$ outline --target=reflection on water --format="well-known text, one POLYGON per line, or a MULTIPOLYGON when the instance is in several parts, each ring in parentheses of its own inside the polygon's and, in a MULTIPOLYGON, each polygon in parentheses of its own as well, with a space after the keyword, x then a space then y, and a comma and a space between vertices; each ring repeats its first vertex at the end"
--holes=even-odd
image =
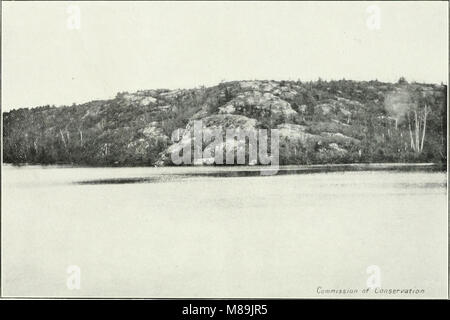
MULTIPOLYGON (((408 172, 418 171, 425 172, 438 172, 443 170, 440 166, 427 164, 419 165, 411 165, 399 164, 395 165, 389 164, 385 165, 361 164, 355 165, 353 164, 343 165, 322 165, 300 166, 284 166, 277 168, 255 166, 257 167, 201 167, 183 167, 188 171, 180 173, 163 173, 153 176, 129 178, 131 177, 119 178, 93 179, 73 182, 79 184, 119 184, 142 183, 150 183, 174 181, 187 178, 202 177, 219 177, 223 178, 238 177, 249 177, 260 176, 264 177, 276 175, 288 175, 318 173, 343 172, 358 171, 385 171, 408 172), (263 170, 265 174, 261 173, 263 170)), ((433 187, 432 183, 424 184, 424 187, 433 187)), ((438 184, 437 187, 441 187, 446 185, 438 184)), ((407 188, 410 184, 403 184, 407 188)))
POLYGON ((143 177, 131 178, 117 178, 107 179, 89 180, 79 181, 73 183, 84 185, 82 184, 119 184, 142 183, 154 183, 158 182, 173 181, 178 179, 176 178, 180 179, 181 175, 179 176, 175 175, 170 177, 164 176, 143 177))
POLYGON ((81 168, 29 167, 15 168, 7 166, 2 169, 2 280, 3 294, 10 296, 42 296, 243 297, 317 297, 317 288, 364 288, 367 278, 366 268, 371 265, 379 266, 382 273, 382 285, 387 288, 406 287, 424 288, 426 297, 442 297, 446 295, 447 255, 446 173, 425 166, 419 171, 396 167, 392 172, 381 166, 371 171, 343 171, 338 168, 317 172, 317 167, 281 167, 278 176, 261 176, 258 168, 250 167, 234 168, 81 168), (66 288, 67 268, 70 264, 79 266, 82 274, 81 291, 71 291, 66 288))

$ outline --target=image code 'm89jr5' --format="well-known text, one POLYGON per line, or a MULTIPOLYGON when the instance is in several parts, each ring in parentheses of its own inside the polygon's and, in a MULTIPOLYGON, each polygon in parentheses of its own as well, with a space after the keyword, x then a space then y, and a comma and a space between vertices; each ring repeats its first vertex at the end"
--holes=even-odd
POLYGON ((267 306, 265 305, 249 305, 235 304, 233 305, 227 305, 226 308, 226 314, 229 315, 244 315, 249 316, 260 315, 264 315, 268 313, 267 306))

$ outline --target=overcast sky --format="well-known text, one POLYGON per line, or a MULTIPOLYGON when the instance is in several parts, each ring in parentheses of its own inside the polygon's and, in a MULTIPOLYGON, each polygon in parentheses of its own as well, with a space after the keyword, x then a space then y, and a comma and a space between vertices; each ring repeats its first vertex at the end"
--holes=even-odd
POLYGON ((447 83, 448 67, 448 3, 443 2, 376 3, 368 2, 324 3, 304 2, 172 2, 168 3, 150 2, 2 2, 2 110, 48 104, 63 105, 113 97, 119 91, 135 91, 139 89, 193 87, 216 84, 223 80, 266 79, 284 80, 337 79, 396 81, 404 75, 408 81, 447 83), (375 3, 380 9, 380 29, 370 29, 366 21, 372 16, 366 9, 375 3), (80 8, 80 29, 69 29, 68 24, 76 27, 76 9, 67 10, 73 3, 80 8))

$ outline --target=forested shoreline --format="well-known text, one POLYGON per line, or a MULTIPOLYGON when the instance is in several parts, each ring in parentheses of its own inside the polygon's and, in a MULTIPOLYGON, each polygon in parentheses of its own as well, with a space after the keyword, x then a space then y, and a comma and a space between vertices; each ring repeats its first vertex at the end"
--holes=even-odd
POLYGON ((177 149, 179 142, 171 141, 172 133, 178 129, 183 134, 188 134, 194 120, 202 120, 205 128, 220 127, 225 129, 239 127, 250 129, 278 129, 280 133, 280 165, 299 165, 344 163, 405 163, 428 162, 445 164, 447 160, 447 86, 442 84, 409 83, 402 77, 397 83, 343 80, 335 81, 240 81, 224 82, 215 86, 173 90, 161 89, 118 93, 115 98, 57 107, 48 105, 30 108, 21 108, 3 113, 3 159, 5 163, 20 164, 64 164, 84 166, 139 166, 172 165, 169 152, 177 149))

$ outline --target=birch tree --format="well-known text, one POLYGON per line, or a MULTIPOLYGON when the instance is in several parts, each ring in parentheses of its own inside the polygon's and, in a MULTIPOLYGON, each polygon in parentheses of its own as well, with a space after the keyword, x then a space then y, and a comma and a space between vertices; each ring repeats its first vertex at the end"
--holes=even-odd
POLYGON ((427 119, 428 115, 431 111, 427 97, 424 92, 414 92, 411 100, 408 106, 407 113, 408 127, 410 135, 411 144, 411 148, 417 153, 421 153, 423 151, 424 143, 426 137, 427 119))
POLYGON ((411 87, 411 86, 401 88, 390 94, 385 100, 386 111, 395 119, 397 130, 397 124, 406 121, 408 127, 410 142, 410 148, 417 153, 421 153, 423 149, 426 137, 427 121, 428 116, 431 111, 429 98, 426 92, 418 88, 411 87))

